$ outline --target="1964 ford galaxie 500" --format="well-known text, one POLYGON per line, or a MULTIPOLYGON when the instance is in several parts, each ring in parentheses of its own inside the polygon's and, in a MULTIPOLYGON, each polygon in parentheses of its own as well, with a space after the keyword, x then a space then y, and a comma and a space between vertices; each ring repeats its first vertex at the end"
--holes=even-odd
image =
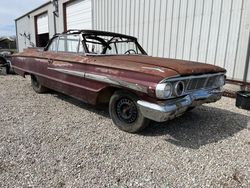
POLYGON ((89 30, 72 30, 65 33, 56 35, 52 38, 45 49, 30 48, 12 57, 14 71, 22 76, 31 75, 31 81, 33 89, 38 93, 43 93, 48 88, 58 91, 94 105, 102 103, 109 103, 109 113, 115 125, 121 129, 128 132, 138 132, 148 125, 151 120, 162 122, 172 119, 199 105, 206 103, 214 102, 220 99, 222 95, 222 87, 225 83, 225 69, 211 65, 201 63, 163 58, 152 57, 147 54, 134 37, 115 33, 89 30))

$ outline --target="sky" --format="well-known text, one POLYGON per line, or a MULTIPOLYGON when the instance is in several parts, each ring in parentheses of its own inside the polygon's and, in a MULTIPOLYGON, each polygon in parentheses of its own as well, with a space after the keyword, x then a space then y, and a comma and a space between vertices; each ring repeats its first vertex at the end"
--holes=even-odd
POLYGON ((48 2, 48 0, 0 0, 0 37, 3 36, 12 36, 16 34, 15 27, 15 19, 30 11, 46 2, 48 2))

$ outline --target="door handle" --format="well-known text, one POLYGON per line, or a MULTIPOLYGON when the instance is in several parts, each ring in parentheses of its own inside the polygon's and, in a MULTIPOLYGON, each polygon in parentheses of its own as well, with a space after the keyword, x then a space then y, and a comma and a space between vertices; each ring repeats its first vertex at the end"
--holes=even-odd
POLYGON ((51 64, 53 63, 53 60, 52 59, 48 59, 48 63, 51 64))

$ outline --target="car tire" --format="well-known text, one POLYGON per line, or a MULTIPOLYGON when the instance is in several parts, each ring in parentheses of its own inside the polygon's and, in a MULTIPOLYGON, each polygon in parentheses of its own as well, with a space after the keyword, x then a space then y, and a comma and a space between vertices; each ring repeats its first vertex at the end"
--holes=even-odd
POLYGON ((111 98, 109 104, 109 112, 112 120, 115 125, 121 130, 126 131, 124 132, 134 133, 138 132, 144 129, 150 122, 150 120, 144 117, 140 111, 137 105, 137 100, 138 100, 137 96, 131 93, 124 91, 116 91, 111 98))
POLYGON ((6 73, 9 74, 10 74, 10 66, 7 66, 6 69, 6 73))
POLYGON ((39 93, 43 93, 47 92, 48 89, 40 84, 36 76, 35 75, 31 75, 31 83, 32 87, 35 92, 41 94, 39 93))
POLYGON ((8 67, 0 67, 0 75, 7 75, 7 70, 8 72, 7 68, 8 67))

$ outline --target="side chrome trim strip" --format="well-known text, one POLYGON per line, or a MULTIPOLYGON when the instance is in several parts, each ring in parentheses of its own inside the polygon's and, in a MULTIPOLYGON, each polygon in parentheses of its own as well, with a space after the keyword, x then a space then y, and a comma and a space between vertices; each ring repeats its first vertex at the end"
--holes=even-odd
POLYGON ((85 73, 83 72, 70 70, 64 69, 52 68, 48 68, 48 70, 52 70, 62 73, 70 75, 84 78, 85 77, 85 73))
MULTIPOLYGON (((90 90, 94 92, 95 92, 97 91, 90 88, 80 85, 69 82, 68 82, 54 78, 54 77, 49 76, 35 72, 29 70, 29 71, 22 68, 21 68, 14 66, 13 65, 14 70, 16 69, 27 73, 29 74, 33 74, 46 79, 50 79, 50 80, 58 82, 63 84, 70 85, 72 86, 81 88, 90 90)), ((21 75, 24 76, 26 75, 21 75)))
POLYGON ((110 77, 108 76, 99 75, 90 73, 83 72, 70 70, 66 69, 50 68, 47 69, 55 71, 69 75, 75 76, 91 80, 100 82, 109 84, 120 87, 124 87, 141 92, 146 93, 147 93, 147 87, 143 86, 133 83, 119 79, 110 77))

